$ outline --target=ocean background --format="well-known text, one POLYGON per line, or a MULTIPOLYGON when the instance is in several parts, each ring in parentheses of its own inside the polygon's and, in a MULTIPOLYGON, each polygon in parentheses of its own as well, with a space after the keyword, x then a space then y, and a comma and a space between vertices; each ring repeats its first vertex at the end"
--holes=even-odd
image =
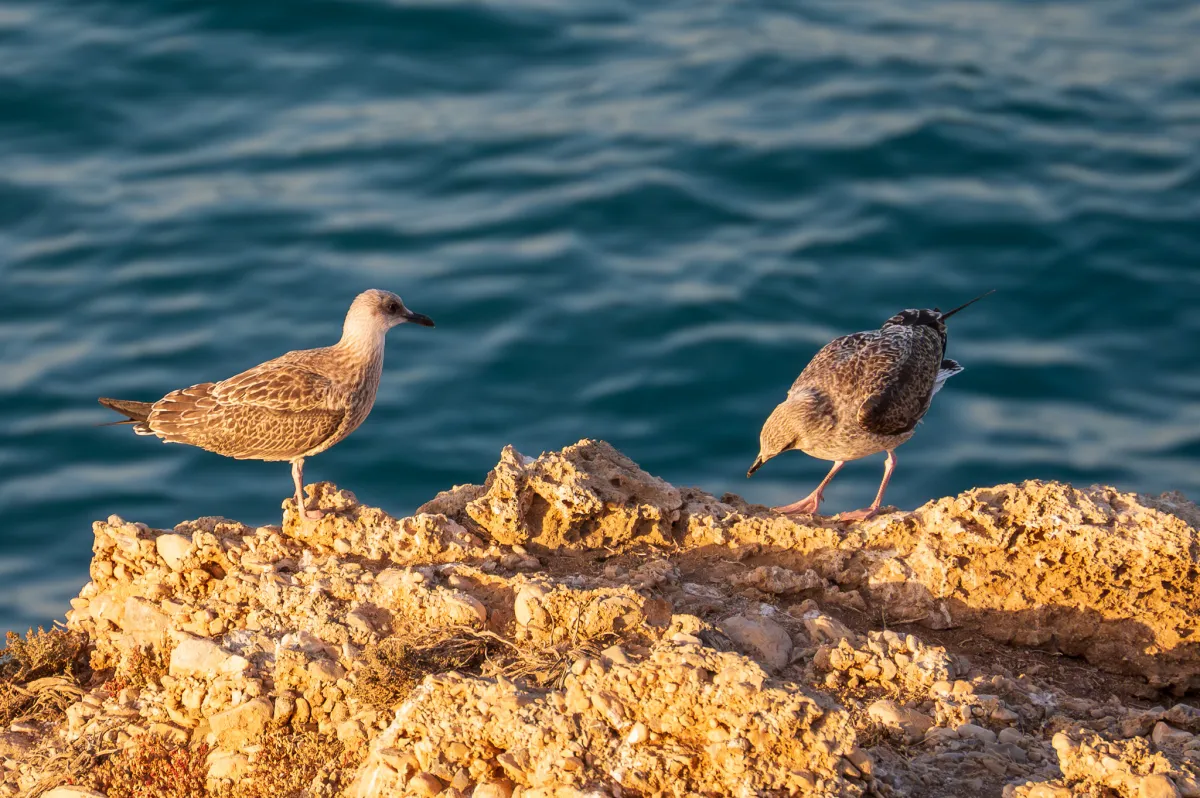
MULTIPOLYGON (((287 350, 332 344, 352 296, 370 286, 394 290, 438 327, 393 330, 375 412, 350 439, 307 463, 308 481, 330 480, 399 515, 454 484, 481 481, 506 443, 531 456, 589 437, 606 439, 665 480, 773 504, 799 499, 823 476, 829 464, 789 453, 746 481, 762 422, 815 351, 835 336, 877 326, 900 308, 956 305, 991 287, 998 291, 951 321, 949 355, 965 364, 904 448, 887 499, 904 509, 973 487, 1036 478, 1200 494, 1200 3, 1135 0, 816 2, 557 0, 248 3, 241 0, 0 1, 0 632, 59 619, 88 577, 93 521, 113 513, 161 528, 206 514, 274 524, 292 487, 287 464, 237 461, 96 424, 114 419, 96 396, 152 400, 175 388, 226 377, 287 350)), ((829 512, 867 505, 883 472, 881 455, 847 466, 826 493, 829 512)))

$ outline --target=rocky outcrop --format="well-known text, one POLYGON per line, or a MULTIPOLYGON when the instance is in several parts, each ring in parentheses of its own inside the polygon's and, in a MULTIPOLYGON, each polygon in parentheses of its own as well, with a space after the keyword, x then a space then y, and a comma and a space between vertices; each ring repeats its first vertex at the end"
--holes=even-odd
POLYGON ((440 494, 417 512, 444 514, 475 526, 490 539, 502 545, 534 545, 555 550, 603 550, 635 544, 665 545, 671 542, 682 504, 679 489, 644 472, 631 460, 604 442, 586 441, 578 445, 534 459, 525 457, 508 446, 482 487, 465 486, 440 494))
POLYGON ((954 626, 976 628, 999 642, 1057 650, 1114 671, 1143 676, 1154 685, 1184 690, 1200 687, 1200 630, 1194 622, 1200 614, 1196 507, 1177 494, 1150 499, 1099 487, 1080 490, 1059 483, 1030 482, 972 491, 860 529, 867 554, 866 589, 906 617, 924 616, 920 622, 933 628, 954 626), (871 551, 888 552, 871 563, 871 551))
POLYGON ((484 484, 442 492, 410 518, 397 519, 328 484, 309 486, 311 498, 331 513, 318 522, 301 521, 289 499, 281 526, 255 527, 208 517, 159 531, 115 517, 96 524, 91 580, 72 603, 67 626, 91 642, 91 676, 53 676, 63 709, 0 727, 0 795, 121 793, 88 771, 120 751, 136 751, 150 739, 196 752, 212 795, 228 795, 273 769, 303 767, 310 794, 351 796, 786 795, 1200 795, 1200 711, 1164 695, 1200 688, 1197 508, 1178 495, 1147 497, 1037 482, 980 489, 850 526, 822 518, 787 519, 740 500, 669 486, 602 442, 587 441, 531 460, 508 447, 484 484), (305 739, 313 751, 339 751, 302 766, 269 759, 305 739))
POLYGON ((689 549, 711 544, 734 547, 742 556, 815 571, 844 591, 857 591, 876 613, 884 613, 896 623, 914 622, 932 629, 971 628, 1000 642, 1063 652, 1112 671, 1143 676, 1155 686, 1186 690, 1200 687, 1200 585, 1197 507, 1176 493, 1151 498, 1098 487, 1082 490, 1063 484, 1031 481, 1017 485, 1002 485, 932 502, 910 513, 890 513, 848 528, 829 520, 792 522, 739 502, 717 503, 707 496, 690 497, 683 512, 688 525, 680 541, 689 549))

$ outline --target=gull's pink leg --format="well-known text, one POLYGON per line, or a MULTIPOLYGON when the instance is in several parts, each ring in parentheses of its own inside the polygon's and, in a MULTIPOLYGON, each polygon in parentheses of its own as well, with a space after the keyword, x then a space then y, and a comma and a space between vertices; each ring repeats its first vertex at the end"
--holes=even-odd
POLYGON ((295 486, 295 499, 297 506, 298 513, 304 518, 311 520, 318 520, 325 516, 324 511, 317 509, 306 509, 303 491, 303 457, 292 461, 292 474, 295 486))
POLYGON ((846 461, 835 461, 831 470, 815 490, 806 497, 792 504, 773 508, 774 511, 784 514, 816 514, 823 499, 823 489, 828 485, 835 475, 844 465, 846 461))
POLYGON ((880 487, 872 504, 868 508, 839 514, 835 518, 841 521, 867 520, 877 514, 887 487, 896 465, 896 459, 894 451, 888 450, 884 474, 880 487))

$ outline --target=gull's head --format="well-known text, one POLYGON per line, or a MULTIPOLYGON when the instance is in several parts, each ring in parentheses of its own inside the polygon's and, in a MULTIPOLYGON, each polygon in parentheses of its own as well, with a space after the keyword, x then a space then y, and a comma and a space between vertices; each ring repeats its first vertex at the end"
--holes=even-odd
POLYGON ((398 295, 384 290, 372 289, 363 292, 356 297, 347 314, 343 330, 343 341, 348 343, 352 341, 356 342, 356 346, 367 345, 371 341, 382 342, 382 338, 390 328, 408 322, 430 327, 434 327, 434 322, 428 316, 409 310, 398 295))
POLYGON ((347 316, 347 325, 353 324, 356 328, 385 332, 392 327, 404 323, 409 322, 433 328, 434 322, 428 316, 409 310, 399 296, 391 292, 377 289, 370 289, 358 295, 352 304, 347 316))
POLYGON ((747 477, 751 476, 768 461, 782 453, 799 447, 804 429, 804 418, 796 401, 790 400, 778 405, 765 422, 760 434, 760 453, 747 473, 747 477))
POLYGON ((760 452, 747 473, 747 478, 751 476, 767 462, 793 446, 795 442, 794 436, 789 435, 781 421, 778 409, 768 419, 760 434, 760 452))

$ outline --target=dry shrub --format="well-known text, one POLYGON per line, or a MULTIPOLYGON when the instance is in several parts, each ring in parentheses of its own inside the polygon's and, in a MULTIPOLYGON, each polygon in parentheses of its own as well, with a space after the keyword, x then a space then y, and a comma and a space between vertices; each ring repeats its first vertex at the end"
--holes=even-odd
POLYGON ((610 597, 602 595, 560 595, 557 615, 550 629, 539 629, 537 634, 517 635, 517 639, 511 642, 506 641, 506 648, 496 659, 489 663, 489 673, 498 673, 513 678, 523 678, 542 688, 561 688, 566 676, 574 662, 584 657, 595 658, 607 647, 622 642, 624 636, 617 630, 624 629, 625 619, 622 615, 607 616, 602 610, 603 605, 610 597), (562 608, 564 603, 569 604, 569 609, 562 608))
POLYGON ((206 787, 208 746, 204 744, 193 747, 169 742, 156 735, 148 734, 142 736, 130 746, 115 753, 88 774, 83 780, 83 785, 103 793, 110 798, 209 798, 206 787))
POLYGON ((580 635, 574 630, 565 639, 554 643, 529 640, 508 643, 508 649, 499 657, 491 662, 485 673, 505 675, 510 678, 523 678, 541 688, 561 689, 573 663, 582 658, 597 658, 604 649, 621 641, 621 636, 610 631, 595 635, 580 635))
POLYGON ((49 721, 61 717, 69 706, 82 698, 85 692, 72 677, 45 677, 23 685, 14 683, 0 682, 0 729, 18 720, 49 721))
POLYGON ((39 778, 37 783, 30 792, 30 798, 36 798, 48 790, 61 785, 83 785, 94 771, 99 760, 117 752, 111 741, 118 730, 124 727, 127 722, 127 718, 101 718, 96 722, 98 727, 71 740, 49 735, 22 759, 39 778))
POLYGON ((30 629, 24 639, 15 632, 6 632, 6 647, 0 654, 0 679, 16 682, 28 682, 42 677, 60 675, 74 676, 88 673, 87 656, 88 639, 84 634, 62 628, 53 628, 48 632, 39 626, 37 633, 30 629))
POLYGON ((87 637, 81 633, 55 627, 48 632, 40 627, 37 632, 30 630, 24 638, 12 632, 6 633, 6 647, 0 654, 0 728, 18 720, 51 720, 61 716, 70 705, 82 697, 81 679, 91 675, 87 663, 87 637))
POLYGON ((573 663, 583 657, 597 657, 603 649, 621 641, 621 636, 610 629, 590 630, 581 621, 588 602, 581 602, 574 618, 557 642, 531 639, 514 640, 468 626, 449 626, 389 637, 363 651, 363 663, 356 675, 355 697, 381 710, 389 710, 405 700, 409 693, 428 675, 454 670, 526 680, 541 688, 561 686, 573 663))
POLYGON ((404 701, 413 688, 419 684, 427 674, 456 670, 468 671, 476 668, 487 658, 489 641, 467 627, 446 627, 430 630, 414 639, 409 637, 388 637, 364 650, 362 663, 357 673, 354 697, 380 710, 387 710, 404 701))
POLYGON ((250 750, 250 765, 246 772, 231 786, 218 790, 214 798, 307 798, 320 795, 339 795, 353 777, 362 755, 350 751, 335 738, 322 736, 312 732, 296 732, 285 726, 275 726, 267 731, 250 750))

